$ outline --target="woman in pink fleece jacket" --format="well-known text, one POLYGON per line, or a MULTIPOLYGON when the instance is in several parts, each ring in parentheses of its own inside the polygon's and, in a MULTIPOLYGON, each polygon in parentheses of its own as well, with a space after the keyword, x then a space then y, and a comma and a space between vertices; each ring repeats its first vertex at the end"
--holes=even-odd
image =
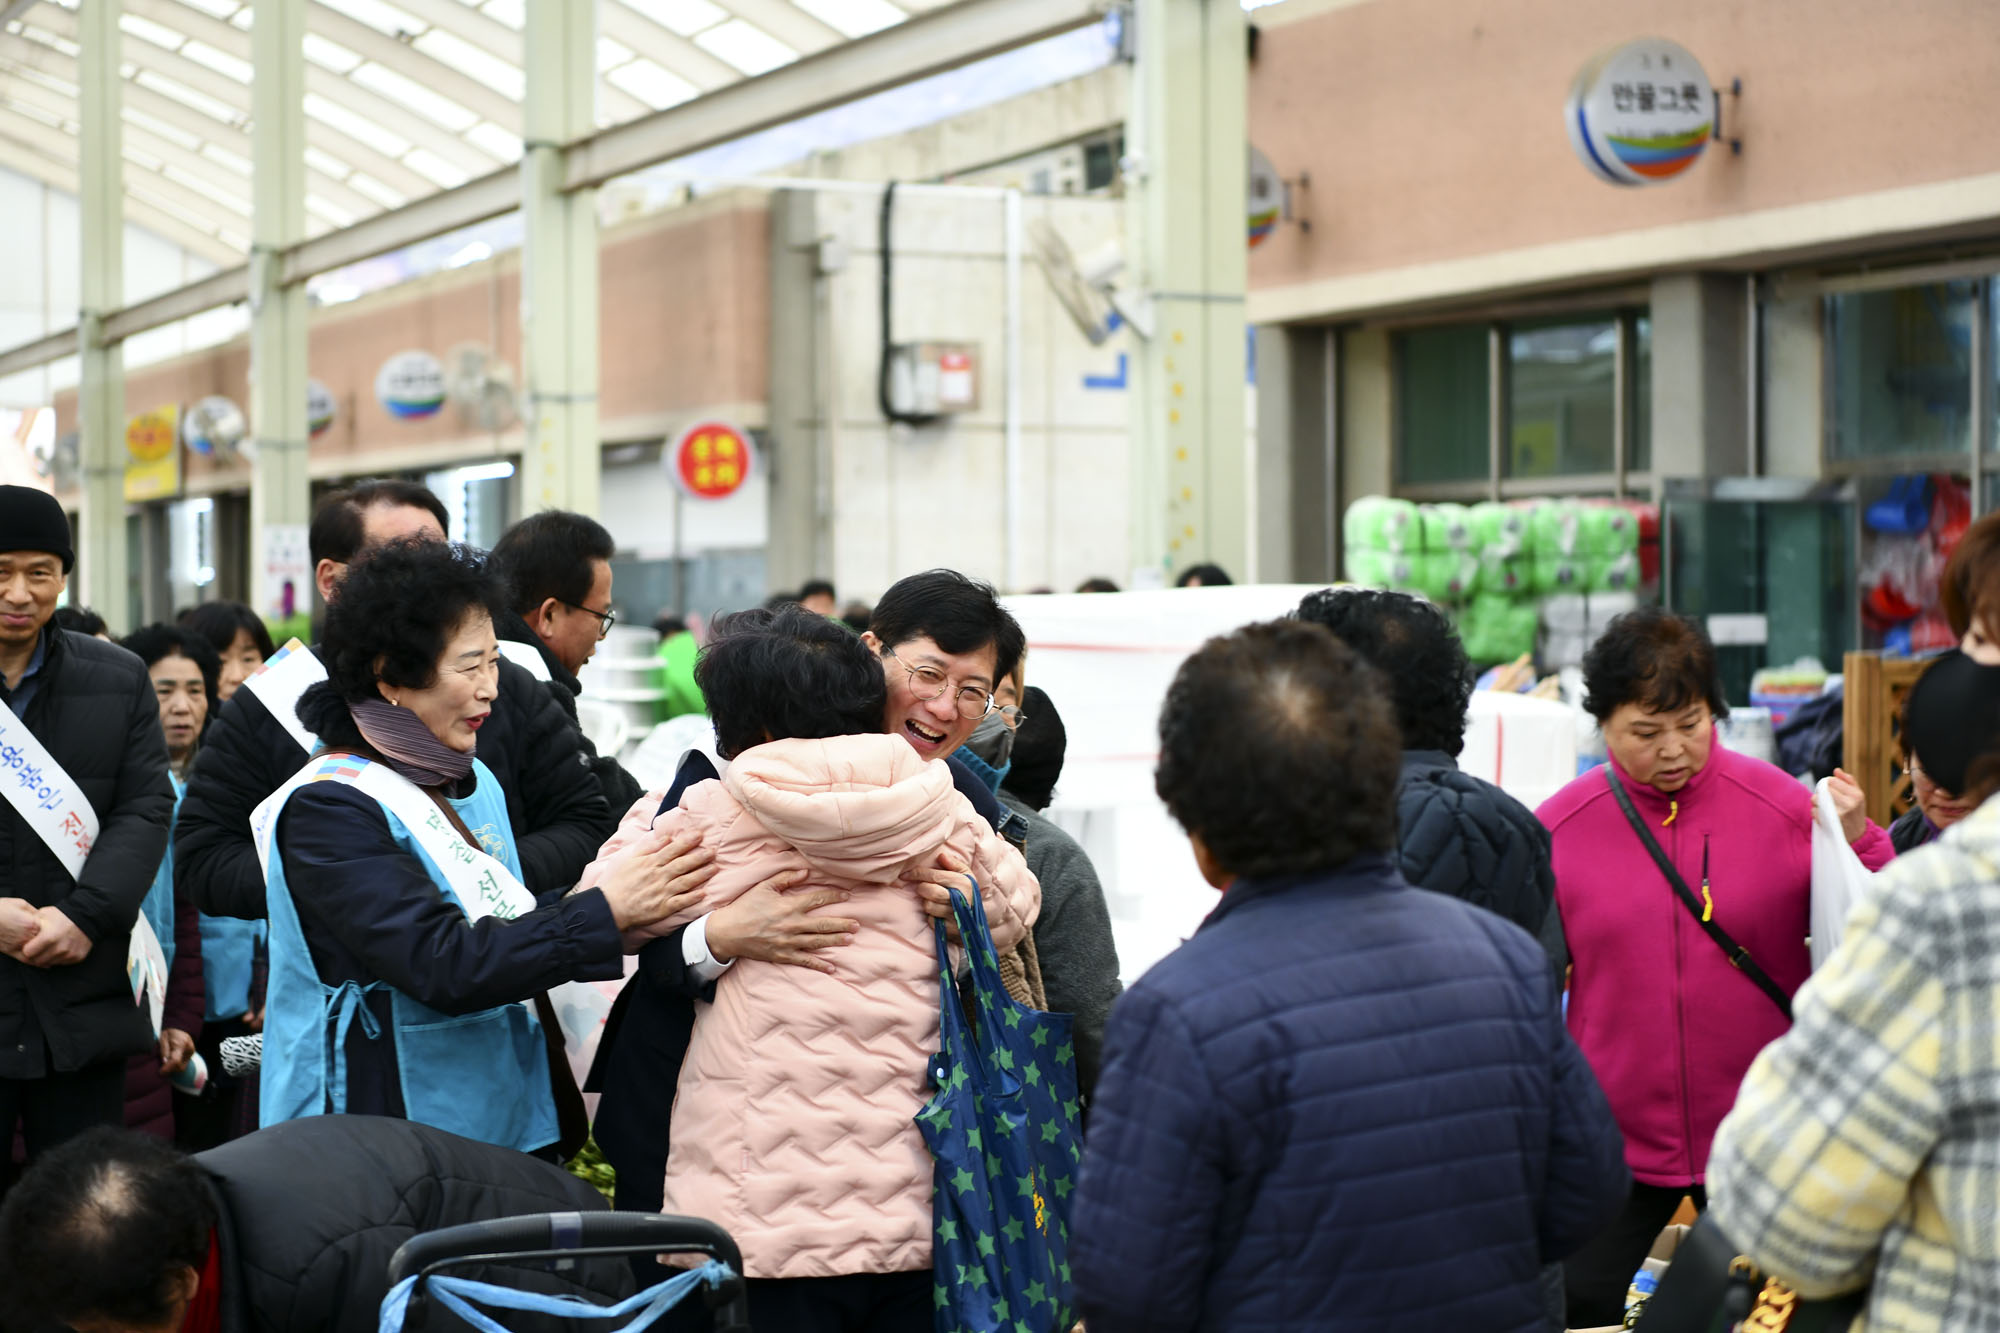
MULTIPOLYGON (((1676 894, 1615 800, 1604 767, 1572 781, 1536 812, 1551 834, 1557 905, 1572 961, 1567 1024, 1604 1088, 1620 1126, 1635 1184, 1626 1210, 1610 1229, 1565 1264, 1570 1326, 1614 1325, 1622 1319, 1625 1288, 1655 1238, 1687 1195, 1700 1207, 1711 1141, 1755 1055, 1789 1026, 1773 1000, 1731 963, 1676 894)), ((1600 722, 1610 756, 1637 813, 1705 910, 1789 996, 1809 975, 1808 931, 1813 804, 1811 791, 1781 769, 1714 744, 1713 723, 1725 709, 1712 645, 1698 623, 1657 608, 1643 608, 1615 619, 1585 658, 1586 709, 1600 722)), ((1887 835, 1861 815, 1862 792, 1842 773, 1833 785, 1845 832, 1865 865, 1877 870, 1894 856, 1887 835)))
POLYGON ((1039 910, 1039 888, 1021 858, 956 790, 946 764, 925 762, 903 738, 879 733, 887 694, 881 662, 858 638, 834 622, 789 609, 746 613, 720 625, 697 669, 727 766, 721 779, 689 788, 678 807, 655 816, 662 794, 642 796, 582 878, 588 888, 620 857, 648 854, 662 835, 697 832, 718 866, 699 905, 653 930, 662 934, 790 868, 806 872, 787 893, 844 890, 847 899, 828 910, 860 923, 850 945, 823 954, 828 971, 741 959, 719 978, 712 1005, 698 1005, 693 1037, 680 1073, 665 1182, 665 1211, 707 1217, 731 1232, 743 1251, 754 1326, 929 1331, 932 1320, 930 1155, 912 1118, 930 1098, 926 1064, 939 1045, 939 987, 932 926, 916 887, 943 859, 969 869, 998 918, 995 933, 1024 934, 1039 910))

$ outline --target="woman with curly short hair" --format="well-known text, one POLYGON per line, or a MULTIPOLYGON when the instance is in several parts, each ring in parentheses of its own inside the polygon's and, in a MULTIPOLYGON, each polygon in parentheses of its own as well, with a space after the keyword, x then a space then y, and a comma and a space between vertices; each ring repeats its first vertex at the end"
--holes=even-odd
MULTIPOLYGON (((1550 830, 1557 906, 1573 965, 1567 1021, 1617 1114, 1635 1184, 1624 1213, 1566 1266, 1570 1326, 1616 1324, 1623 1315, 1625 1287, 1685 1196, 1705 1207, 1704 1182, 1711 1141, 1757 1051, 1789 1028, 1789 999, 1811 971, 1808 948, 1813 794, 1782 769, 1715 744, 1714 721, 1726 712, 1713 645, 1696 621, 1647 606, 1615 619, 1584 659, 1585 706, 1603 731, 1610 762, 1574 780, 1536 812, 1550 830), (1682 883, 1677 889, 1648 843, 1682 883)), ((1841 773, 1834 782, 1845 835, 1871 870, 1894 857, 1887 835, 1863 817, 1861 790, 1841 773)))
POLYGON ((300 772, 258 808, 252 824, 267 877, 270 964, 261 1093, 262 1123, 342 1111, 407 1118, 489 1143, 537 1153, 582 1135, 558 1123, 559 1104, 576 1096, 537 994, 565 981, 617 979, 623 971, 619 932, 657 921, 682 900, 668 897, 674 856, 634 861, 592 891, 540 904, 521 882, 521 866, 498 780, 476 757, 478 737, 498 694, 499 654, 489 609, 501 602, 501 587, 478 553, 439 542, 413 541, 382 546, 352 567, 328 613, 322 656, 329 676, 300 697, 297 715, 322 742, 300 772))

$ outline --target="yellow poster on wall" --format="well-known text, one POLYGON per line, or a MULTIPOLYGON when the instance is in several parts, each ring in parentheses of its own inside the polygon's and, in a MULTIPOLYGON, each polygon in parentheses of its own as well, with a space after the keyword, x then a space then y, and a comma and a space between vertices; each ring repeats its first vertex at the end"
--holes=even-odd
POLYGON ((171 404, 132 416, 127 422, 124 497, 127 501, 143 501, 178 495, 181 485, 179 430, 180 408, 171 404))

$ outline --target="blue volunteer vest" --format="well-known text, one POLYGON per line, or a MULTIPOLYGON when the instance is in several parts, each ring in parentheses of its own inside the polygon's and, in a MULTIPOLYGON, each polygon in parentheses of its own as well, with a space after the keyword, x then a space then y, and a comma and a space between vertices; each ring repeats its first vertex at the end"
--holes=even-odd
MULTIPOLYGON (((260 1103, 261 1124, 347 1110, 346 1039, 357 1021, 370 1038, 380 1038, 380 1026, 363 998, 366 991, 389 991, 398 1076, 408 1119, 499 1146, 532 1152, 555 1142, 559 1136, 542 1027, 529 1005, 515 1003, 460 1016, 440 1013, 383 982, 329 986, 316 973, 284 875, 281 854, 273 847, 268 864, 269 962, 260 1103)), ((450 802, 487 851, 519 878, 522 873, 502 793, 491 771, 475 759, 476 788, 472 796, 450 802)), ((465 910, 436 863, 396 812, 380 807, 398 846, 418 860, 445 900, 465 910)), ((310 759, 311 781, 342 781, 370 761, 349 755, 310 759)))
POLYGON ((141 913, 151 926, 159 942, 167 971, 170 975, 176 951, 175 911, 173 887, 173 836, 186 786, 182 779, 170 770, 169 775, 173 787, 174 803, 168 830, 167 848, 149 889, 141 905, 141 913))

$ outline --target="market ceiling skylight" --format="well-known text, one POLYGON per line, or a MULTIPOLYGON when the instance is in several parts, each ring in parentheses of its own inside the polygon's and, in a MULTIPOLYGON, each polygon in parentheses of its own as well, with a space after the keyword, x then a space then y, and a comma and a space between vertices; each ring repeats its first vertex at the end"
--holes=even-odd
MULTIPOLYGON (((522 37, 526 0, 308 0, 306 56, 307 208, 309 234, 340 228, 514 163, 521 156, 522 37)), ((233 265, 247 254, 251 200, 250 96, 252 7, 235 0, 124 0, 121 20, 127 217, 215 262, 233 265)), ((604 127, 664 109, 939 7, 935 0, 599 0, 597 119, 604 127)), ((8 20, 0 34, 0 165, 73 193, 78 174, 77 0, 0 0, 8 20)))

